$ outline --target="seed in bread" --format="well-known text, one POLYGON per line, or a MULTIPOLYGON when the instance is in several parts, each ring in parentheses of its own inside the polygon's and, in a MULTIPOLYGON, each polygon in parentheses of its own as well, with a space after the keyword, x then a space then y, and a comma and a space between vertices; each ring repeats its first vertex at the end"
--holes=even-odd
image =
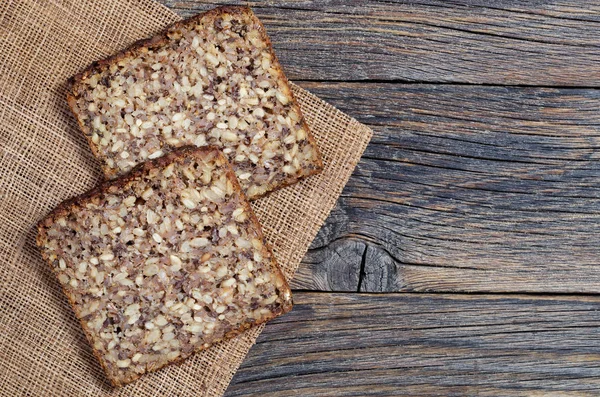
POLYGON ((251 326, 264 322, 292 308, 290 290, 265 242, 259 225, 226 159, 216 148, 183 148, 141 166, 125 177, 107 183, 81 197, 65 202, 39 224, 37 242, 42 254, 58 278, 100 362, 114 386, 125 384, 145 373, 182 359, 221 340, 231 337, 251 326))
POLYGON ((255 199, 274 189, 296 182, 299 178, 319 172, 323 167, 318 149, 274 53, 263 26, 250 9, 243 7, 221 7, 173 25, 160 35, 138 43, 121 53, 95 64, 74 78, 68 94, 68 101, 95 155, 101 160, 106 177, 113 178, 127 172, 141 162, 159 157, 175 148, 186 145, 204 146, 209 145, 220 147, 230 160, 241 185, 249 199, 255 199))

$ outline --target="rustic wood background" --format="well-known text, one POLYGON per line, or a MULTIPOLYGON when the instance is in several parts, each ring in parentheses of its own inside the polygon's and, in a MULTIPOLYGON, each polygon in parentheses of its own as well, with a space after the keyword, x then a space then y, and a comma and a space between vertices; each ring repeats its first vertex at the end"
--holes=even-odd
MULTIPOLYGON (((297 0, 217 3, 250 5, 266 26, 289 78, 374 129, 375 135, 337 205, 306 256, 294 282, 296 307, 291 314, 270 323, 231 384, 227 396, 252 396, 523 395, 600 395, 600 378, 600 260, 600 1, 522 1, 518 0, 392 1, 297 0)), ((214 7, 211 1, 160 1, 184 17, 214 7)))

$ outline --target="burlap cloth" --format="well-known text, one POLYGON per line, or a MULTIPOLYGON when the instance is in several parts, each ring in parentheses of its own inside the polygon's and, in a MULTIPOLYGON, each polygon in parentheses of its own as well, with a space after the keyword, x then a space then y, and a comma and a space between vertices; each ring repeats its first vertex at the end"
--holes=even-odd
MULTIPOLYGON (((88 190, 100 180, 101 172, 66 105, 64 92, 66 79, 91 62, 107 55, 138 39, 151 35, 180 18, 168 9, 150 0, 55 0, 1 0, 0 8, 0 258, 2 265, 0 272, 0 392, 1 396, 100 395, 170 396, 221 396, 236 370, 262 329, 255 328, 232 340, 195 355, 184 363, 150 374, 122 389, 112 389, 95 359, 80 327, 50 270, 42 261, 34 245, 35 223, 62 200, 88 190)), ((324 156, 325 170, 319 175, 277 192, 255 203, 254 207, 286 276, 291 277, 319 228, 332 208, 373 133, 366 127, 296 86, 294 91, 324 156)))

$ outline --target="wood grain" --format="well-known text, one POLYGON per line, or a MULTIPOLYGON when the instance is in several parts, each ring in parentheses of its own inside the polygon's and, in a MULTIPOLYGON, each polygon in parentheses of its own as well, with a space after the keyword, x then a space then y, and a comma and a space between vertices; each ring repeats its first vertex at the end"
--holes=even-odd
POLYGON ((600 235, 596 227, 600 222, 600 90, 576 89, 346 83, 303 83, 302 86, 373 128, 376 134, 313 247, 320 257, 322 265, 315 264, 314 252, 308 253, 306 266, 301 266, 293 287, 305 289, 323 289, 321 271, 336 259, 343 243, 358 256, 357 241, 366 243, 360 279, 345 276, 337 285, 337 290, 390 291, 591 292, 600 292, 600 235), (335 250, 329 251, 322 249, 334 242, 335 250))
POLYGON ((600 326, 599 297, 565 297, 420 294, 389 294, 383 295, 308 293, 296 293, 294 311, 269 324, 234 378, 226 394, 230 397, 265 395, 272 397, 296 395, 301 396, 463 396, 467 395, 490 396, 583 396, 600 394, 600 341, 597 330, 600 326))
MULTIPOLYGON (((332 241, 328 239, 328 235, 323 231, 335 222, 331 215, 311 247, 312 247, 303 259, 298 272, 302 273, 303 277, 296 277, 292 284, 295 289, 304 289, 324 291, 336 291, 357 292, 360 281, 360 276, 367 248, 367 243, 350 237, 332 241)), ((388 280, 394 280, 390 276, 388 280)))
MULTIPOLYGON (((501 0, 492 3, 480 0, 444 1, 439 0, 395 1, 295 0, 290 1, 222 1, 217 4, 249 4, 265 24, 289 78, 296 80, 392 80, 430 82, 453 82, 483 84, 588 86, 598 87, 600 83, 600 2, 563 0, 553 2, 501 0)), ((212 7, 217 3, 206 0, 159 0, 183 16, 189 16, 212 7)))

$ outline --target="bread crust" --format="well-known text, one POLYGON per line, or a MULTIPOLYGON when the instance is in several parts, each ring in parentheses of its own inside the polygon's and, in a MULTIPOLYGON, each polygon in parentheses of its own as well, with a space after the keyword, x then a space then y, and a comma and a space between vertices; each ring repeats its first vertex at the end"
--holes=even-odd
MULTIPOLYGON (((264 257, 269 257, 271 270, 282 283, 281 293, 291 295, 290 287, 277 264, 270 245, 266 241, 258 220, 247 200, 241 188, 233 170, 226 158, 219 149, 213 146, 198 147, 192 146, 187 146, 175 150, 160 158, 143 163, 134 168, 131 172, 117 179, 104 182, 93 189, 81 195, 66 200, 61 203, 49 214, 37 223, 36 243, 43 258, 54 274, 52 262, 43 248, 47 240, 47 230, 58 218, 68 214, 77 208, 81 208, 96 196, 107 193, 111 189, 122 190, 126 185, 140 179, 152 170, 161 169, 172 163, 191 157, 200 158, 209 153, 215 154, 223 159, 227 177, 232 183, 235 191, 242 199, 245 211, 249 214, 250 223, 256 228, 258 236, 264 244, 261 253, 264 257)), ((124 377, 114 377, 100 354, 94 347, 92 333, 80 315, 80 311, 73 295, 63 285, 59 283, 83 329, 85 335, 92 348, 92 352, 99 362, 112 385, 116 387, 120 387, 137 379, 144 374, 135 373, 124 377)), ((245 322, 237 329, 229 331, 224 338, 216 339, 207 347, 201 345, 196 348, 194 352, 202 351, 219 342, 236 336, 253 326, 259 325, 291 310, 292 306, 292 299, 283 303, 280 312, 272 312, 261 321, 256 323, 245 322)), ((148 370, 144 373, 153 372, 169 365, 182 362, 187 358, 178 357, 161 367, 148 370)))
MULTIPOLYGON (((268 50, 273 60, 272 65, 277 71, 278 77, 287 88, 300 116, 300 121, 307 134, 307 138, 315 152, 316 158, 312 169, 306 168, 301 169, 302 173, 288 178, 285 182, 276 184, 269 181, 265 195, 287 186, 293 185, 303 178, 320 173, 324 167, 323 160, 317 144, 297 101, 289 85, 289 81, 283 72, 281 65, 273 49, 272 43, 262 23, 248 7, 242 6, 222 6, 174 23, 166 28, 155 36, 137 41, 123 50, 106 58, 96 61, 79 73, 69 79, 66 97, 69 107, 77 120, 79 126, 85 137, 92 152, 96 158, 101 159, 96 145, 91 141, 92 131, 78 116, 77 105, 77 89, 84 80, 95 74, 101 73, 114 64, 128 57, 136 57, 146 50, 163 46, 169 43, 168 33, 174 30, 187 27, 195 24, 203 18, 215 18, 221 15, 241 15, 250 16, 259 27, 259 31, 261 38, 267 45, 268 50)), ((102 160, 101 167, 107 180, 116 177, 118 173, 117 169, 108 167, 102 160)), ((249 200, 254 200, 260 197, 250 197, 249 200)))

